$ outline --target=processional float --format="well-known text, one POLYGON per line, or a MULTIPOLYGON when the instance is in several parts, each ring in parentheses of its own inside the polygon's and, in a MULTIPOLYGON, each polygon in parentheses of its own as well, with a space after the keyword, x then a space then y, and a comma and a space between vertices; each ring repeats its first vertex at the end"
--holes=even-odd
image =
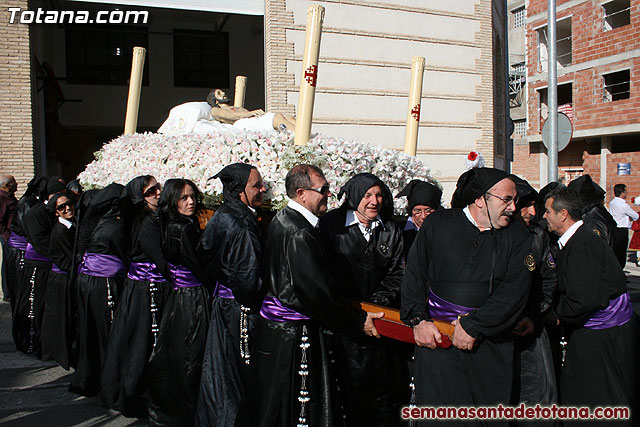
MULTIPOLYGON (((317 85, 320 42, 325 8, 319 5, 312 5, 308 8, 306 34, 302 66, 294 145, 306 146, 310 138, 316 85, 317 85)), ((425 61, 425 57, 412 57, 411 73, 404 152, 415 157, 417 149, 417 141, 420 118, 422 86, 425 61)), ((375 327, 381 335, 394 339, 415 344, 412 328, 401 321, 399 310, 366 302, 360 302, 355 304, 367 312, 382 312, 385 316, 374 320, 375 327)), ((125 134, 134 134, 136 129, 145 52, 144 48, 135 46, 134 50, 125 125, 125 134)), ((432 320, 442 335, 442 342, 436 345, 445 348, 450 347, 454 329, 453 325, 444 321, 432 320)), ((247 78, 243 76, 236 76, 234 107, 244 107, 247 78)))

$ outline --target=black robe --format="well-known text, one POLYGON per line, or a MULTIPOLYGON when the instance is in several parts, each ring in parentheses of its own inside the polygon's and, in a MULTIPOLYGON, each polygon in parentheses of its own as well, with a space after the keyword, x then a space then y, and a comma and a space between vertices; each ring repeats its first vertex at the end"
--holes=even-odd
POLYGON ((128 417, 143 416, 147 413, 146 401, 143 395, 147 388, 145 374, 164 309, 164 302, 171 289, 171 275, 168 264, 162 255, 160 227, 156 216, 151 211, 144 211, 132 229, 130 256, 131 263, 153 263, 165 280, 156 282, 134 280, 129 277, 125 279, 110 331, 108 347, 101 378, 99 399, 103 405, 118 410, 128 417))
POLYGON ((50 271, 46 296, 46 303, 43 321, 42 356, 44 360, 55 360, 65 369, 69 370, 70 362, 69 356, 71 343, 70 336, 70 297, 69 276, 72 266, 75 231, 75 224, 68 228, 58 221, 54 225, 51 232, 48 257, 63 273, 50 271))
MULTIPOLYGON (((360 330, 334 334, 329 341, 336 360, 336 370, 346 417, 345 421, 348 426, 371 425, 384 426, 402 424, 399 417, 400 407, 409 403, 409 377, 407 365, 408 350, 402 343, 386 338, 378 339, 364 335, 360 330)), ((384 221, 372 229, 370 240, 366 240, 357 224, 345 226, 347 208, 343 207, 328 213, 320 220, 320 232, 328 252, 330 271, 347 297, 352 300, 369 302, 390 307, 400 307, 400 288, 404 273, 403 264, 403 241, 402 232, 393 221, 384 221)))
MULTIPOLYGON (((408 219, 411 217, 407 217, 397 222, 398 227, 402 230, 403 238, 403 260, 405 264, 409 251, 413 244, 417 235, 418 230, 410 225, 408 229, 406 228, 408 224, 408 219)), ((416 224, 411 224, 414 226, 416 224)))
POLYGON ((249 347, 264 294, 260 273, 260 262, 262 255, 260 239, 260 231, 255 214, 239 200, 233 200, 222 204, 205 228, 198 249, 198 254, 210 277, 231 290, 235 298, 228 298, 215 295, 213 298, 207 342, 202 368, 202 376, 198 403, 196 425, 211 426, 215 425, 232 427, 235 423, 240 403, 249 384, 250 357, 243 358, 241 354, 241 346, 251 354, 249 347), (245 339, 241 339, 241 331, 242 327, 247 328, 245 339))
POLYGON ((149 425, 190 426, 194 424, 202 366, 202 359, 206 343, 210 304, 209 289, 213 284, 197 259, 196 249, 201 233, 194 220, 181 216, 180 220, 168 224, 162 247, 163 256, 171 264, 180 265, 189 269, 202 284, 201 286, 175 288, 169 292, 165 303, 158 340, 149 362, 147 379, 149 416, 149 425))
MULTIPOLYGON (((124 277, 99 277, 85 274, 79 272, 76 280, 78 312, 77 345, 78 352, 76 370, 71 380, 70 391, 86 396, 94 396, 98 394, 102 369, 104 364, 110 331, 124 277)), ((124 224, 117 214, 109 213, 100 220, 93 232, 85 253, 108 255, 114 255, 124 263, 128 260, 124 232, 124 224)))
MULTIPOLYGON (((12 314, 15 310, 16 302, 17 301, 24 270, 24 255, 25 251, 6 244, 6 251, 4 255, 6 258, 6 271, 7 289, 9 293, 12 314)), ((31 207, 37 203, 39 203, 35 195, 26 194, 21 197, 17 204, 13 218, 9 228, 11 232, 23 238, 26 238, 26 233, 24 230, 24 221, 26 214, 31 207)))
POLYGON ((365 313, 351 309, 327 269, 328 261, 327 255, 318 233, 302 214, 289 207, 284 207, 274 218, 268 228, 262 267, 262 276, 268 291, 267 297, 273 296, 284 306, 310 318, 305 320, 279 322, 268 320, 261 316, 256 327, 256 340, 251 363, 252 383, 238 417, 238 425, 256 427, 294 426, 298 424, 301 413, 301 381, 300 370, 307 370, 306 385, 309 400, 305 405, 305 423, 311 427, 340 425, 342 421, 335 393, 335 381, 330 371, 329 355, 320 325, 334 330, 361 329, 365 319, 365 313), (307 335, 306 362, 306 369, 301 369, 303 350, 302 336, 307 335))
MULTIPOLYGON (((522 337, 516 336, 515 370, 513 396, 513 404, 525 403, 532 406, 539 404, 550 405, 557 402, 557 391, 556 372, 552 348, 547 329, 543 323, 542 317, 550 308, 557 291, 557 277, 555 260, 551 250, 557 239, 552 239, 550 234, 546 229, 546 221, 540 224, 533 218, 527 228, 532 238, 531 253, 535 262, 528 301, 523 316, 532 319, 535 327, 534 332, 522 337)), ((552 336, 557 336, 556 327, 548 326, 555 332, 552 336)), ((540 424, 548 424, 548 420, 541 420, 540 424)))
POLYGON ((640 414, 638 382, 638 320, 635 315, 625 324, 604 329, 590 329, 583 326, 596 312, 608 307, 609 301, 627 292, 626 278, 613 252, 607 244, 583 224, 568 241, 565 247, 559 251, 557 262, 559 286, 559 298, 553 309, 560 320, 572 329, 568 341, 565 363, 561 371, 560 396, 562 405, 581 406, 626 406, 631 408, 631 413, 634 418, 628 425, 637 425, 636 417, 640 414))
POLYGON ((509 404, 513 375, 513 341, 511 329, 525 307, 529 291, 530 275, 525 263, 530 247, 529 235, 522 224, 514 223, 503 229, 481 231, 469 221, 462 209, 437 210, 426 218, 409 253, 402 290, 402 318, 406 323, 411 319, 430 319, 426 302, 430 289, 444 300, 466 307, 478 307, 459 320, 465 331, 478 341, 473 351, 463 351, 453 347, 448 349, 415 347, 415 367, 416 405, 443 406, 468 406, 509 404))
POLYGON ((608 211, 601 203, 585 211, 582 218, 585 226, 594 232, 605 240, 609 246, 613 249, 617 246, 617 238, 616 234, 617 224, 610 213, 608 211))
MULTIPOLYGON (((41 349, 42 317, 44 313, 47 283, 51 265, 49 261, 24 260, 25 267, 16 294, 17 299, 13 316, 13 336, 18 350, 27 353, 36 352, 40 357, 41 349)), ((56 220, 54 214, 46 209, 44 204, 38 203, 29 209, 24 218, 24 230, 28 241, 39 254, 46 257, 49 251, 49 239, 51 230, 56 220)))

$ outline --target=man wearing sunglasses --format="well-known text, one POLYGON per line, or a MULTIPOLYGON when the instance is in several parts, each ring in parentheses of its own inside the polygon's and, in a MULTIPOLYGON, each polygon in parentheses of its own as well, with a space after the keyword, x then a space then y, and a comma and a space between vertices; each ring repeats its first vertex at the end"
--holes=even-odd
POLYGON ((490 406, 510 403, 513 374, 513 360, 514 346, 511 330, 524 308, 527 300, 531 275, 536 263, 530 253, 530 238, 523 224, 511 222, 516 206, 517 188, 505 171, 489 168, 477 168, 465 172, 458 180, 452 203, 452 209, 437 211, 426 218, 408 255, 401 295, 403 321, 412 326, 416 344, 414 370, 417 405, 444 406, 490 406), (431 319, 448 321, 455 325, 451 348, 445 349, 435 346, 443 338, 431 319))
POLYGON ((334 330, 363 330, 366 335, 378 336, 372 318, 382 317, 382 313, 368 313, 351 307, 337 284, 329 273, 327 256, 317 229, 319 218, 327 209, 327 199, 331 194, 328 183, 321 169, 313 165, 300 164, 290 169, 285 180, 286 193, 290 200, 287 206, 274 217, 268 228, 262 265, 262 276, 267 293, 262 305, 256 329, 256 341, 251 357, 252 383, 237 425, 248 426, 333 425, 339 421, 339 408, 335 408, 334 386, 336 380, 329 376, 330 359, 321 327, 334 330))

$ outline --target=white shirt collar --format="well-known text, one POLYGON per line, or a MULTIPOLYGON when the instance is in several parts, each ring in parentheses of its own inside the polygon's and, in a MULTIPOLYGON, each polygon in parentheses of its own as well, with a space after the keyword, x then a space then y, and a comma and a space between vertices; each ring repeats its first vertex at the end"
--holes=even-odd
POLYGON ((370 222, 367 228, 357 217, 354 210, 348 210, 346 215, 345 228, 357 224, 361 232, 368 242, 374 229, 378 226, 384 227, 381 218, 378 216, 370 222))
POLYGON ((303 215, 308 222, 315 228, 318 228, 319 218, 302 205, 294 200, 290 200, 287 206, 303 215))
POLYGON ((583 220, 578 220, 580 221, 575 222, 572 226, 567 229, 559 239, 558 242, 559 249, 563 250, 564 245, 565 247, 569 240, 572 236, 573 236, 578 229, 579 227, 583 225, 583 220))
POLYGON ((58 217, 58 221, 62 224, 68 229, 70 229, 73 224, 72 223, 72 222, 61 217, 58 217))
POLYGON ((481 231, 485 231, 491 229, 489 228, 482 228, 478 225, 476 221, 471 214, 468 206, 463 207, 463 211, 465 214, 468 220, 477 228, 481 231))

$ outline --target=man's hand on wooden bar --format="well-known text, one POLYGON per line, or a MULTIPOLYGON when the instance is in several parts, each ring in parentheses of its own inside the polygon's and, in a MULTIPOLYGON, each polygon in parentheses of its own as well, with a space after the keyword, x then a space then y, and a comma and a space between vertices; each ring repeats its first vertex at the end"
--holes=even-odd
POLYGON ((413 327, 413 332, 415 341, 418 346, 426 347, 431 349, 435 349, 437 345, 436 343, 441 343, 442 339, 441 334, 437 327, 431 322, 424 320, 422 320, 419 324, 413 327))
POLYGON ((367 317, 363 326, 363 330, 366 335, 378 338, 381 338, 375 327, 373 320, 374 319, 382 318, 384 315, 384 313, 380 312, 377 313, 367 312, 367 317))
POLYGON ((475 339, 466 333, 458 318, 451 323, 455 326, 452 343, 455 347, 461 350, 465 350, 469 351, 472 350, 475 343, 475 339))

